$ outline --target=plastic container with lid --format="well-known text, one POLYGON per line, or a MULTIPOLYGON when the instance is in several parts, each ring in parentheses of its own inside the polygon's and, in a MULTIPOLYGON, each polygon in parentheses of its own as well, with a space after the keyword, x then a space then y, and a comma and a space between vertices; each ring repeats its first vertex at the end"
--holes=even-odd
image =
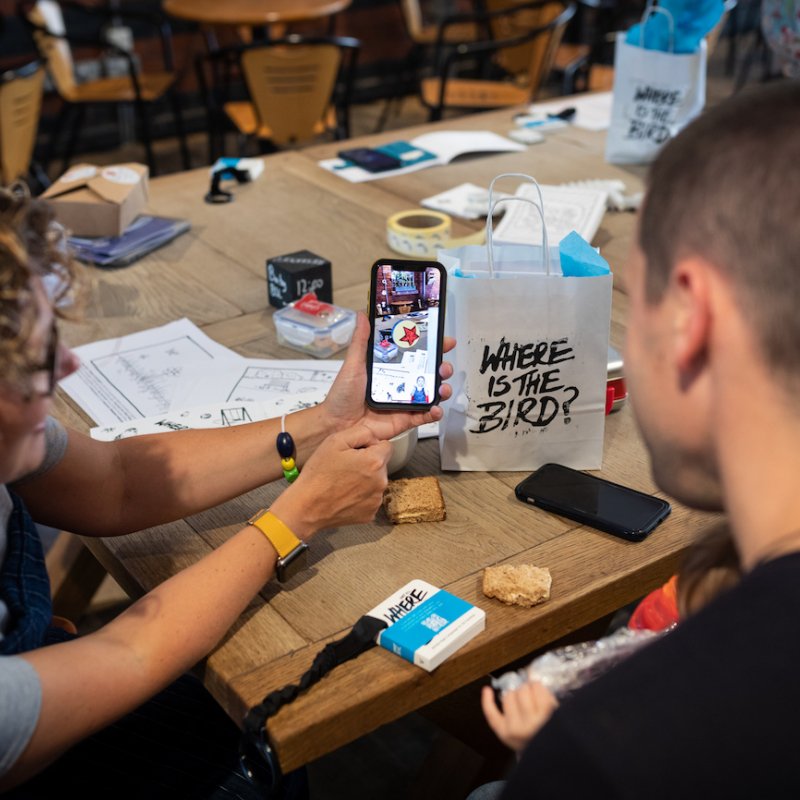
POLYGON ((279 343, 301 351, 318 358, 326 358, 344 348, 350 343, 355 328, 356 316, 355 311, 319 301, 314 293, 308 293, 298 300, 275 312, 273 316, 279 343))

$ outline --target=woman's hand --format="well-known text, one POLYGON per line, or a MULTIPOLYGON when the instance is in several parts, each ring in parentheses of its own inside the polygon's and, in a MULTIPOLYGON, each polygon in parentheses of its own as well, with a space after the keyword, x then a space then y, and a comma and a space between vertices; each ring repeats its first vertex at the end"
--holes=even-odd
MULTIPOLYGON (((366 359, 369 336, 369 322, 363 313, 359 312, 353 338, 342 366, 322 406, 331 421, 332 429, 337 430, 361 422, 371 429, 379 439, 388 439, 412 427, 441 419, 443 412, 438 406, 434 406, 428 411, 414 411, 404 410, 379 412, 369 409, 365 404, 367 378, 366 359)), ((452 376, 452 365, 443 361, 439 373, 445 381, 452 376)), ((442 382, 438 400, 445 400, 451 396, 450 386, 442 382)), ((446 353, 455 346, 455 340, 445 336, 443 349, 446 353)))
POLYGON ((493 689, 487 686, 482 689, 481 703, 486 720, 494 732, 504 744, 519 754, 524 749, 528 742, 544 725, 558 706, 555 696, 539 682, 525 683, 519 689, 503 694, 502 704, 503 710, 498 709, 493 689))
POLYGON ((363 423, 327 437, 304 466, 299 477, 272 505, 271 509, 300 539, 306 539, 321 529, 355 523, 372 521, 379 507, 387 481, 386 465, 391 454, 391 445, 386 441, 382 441, 363 423))

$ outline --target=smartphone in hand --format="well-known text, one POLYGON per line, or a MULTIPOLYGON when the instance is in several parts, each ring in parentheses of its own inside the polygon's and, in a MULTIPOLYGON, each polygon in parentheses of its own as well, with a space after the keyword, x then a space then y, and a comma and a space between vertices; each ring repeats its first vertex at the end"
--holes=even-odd
POLYGON ((381 151, 370 148, 354 148, 343 150, 337 153, 338 157, 351 162, 356 165, 372 173, 376 173, 401 168, 402 162, 397 158, 381 151))
POLYGON ((667 517, 671 510, 670 504, 664 500, 612 482, 558 464, 550 463, 542 466, 515 487, 515 495, 520 500, 631 541, 642 541, 667 517))
POLYGON ((405 409, 427 410, 437 402, 440 383, 439 368, 442 362, 446 270, 439 262, 392 259, 379 259, 371 269, 369 309, 370 333, 367 356, 367 405, 377 409, 405 409))

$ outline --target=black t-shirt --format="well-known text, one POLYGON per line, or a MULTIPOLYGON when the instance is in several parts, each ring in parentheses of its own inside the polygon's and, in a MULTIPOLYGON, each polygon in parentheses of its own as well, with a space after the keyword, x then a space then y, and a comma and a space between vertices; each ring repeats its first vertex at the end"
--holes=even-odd
POLYGON ((501 800, 528 798, 629 798, 644 799, 701 797, 705 799, 800 797, 800 552, 758 566, 736 586, 671 632, 567 699, 526 749, 501 800))

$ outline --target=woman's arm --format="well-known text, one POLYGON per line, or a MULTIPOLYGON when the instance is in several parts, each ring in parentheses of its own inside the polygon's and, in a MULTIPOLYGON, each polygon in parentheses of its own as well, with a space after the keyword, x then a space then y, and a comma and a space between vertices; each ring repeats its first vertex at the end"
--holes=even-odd
MULTIPOLYGON (((28 746, 0 786, 5 789, 36 773, 69 747, 139 706, 205 656, 217 643, 275 571, 276 552, 261 531, 248 525, 211 553, 153 590, 98 632, 76 640, 23 654, 39 675, 42 687, 42 707, 37 727, 28 746)), ((331 437, 324 443, 298 479, 272 504, 271 511, 304 540, 322 528, 371 520, 379 506, 386 483, 386 465, 391 450, 387 442, 379 442, 365 426, 358 426, 331 437), (324 511, 318 498, 325 497, 324 511)))
MULTIPOLYGON (((228 428, 182 431, 129 438, 114 442, 99 442, 71 430, 63 459, 48 472, 15 488, 38 522, 87 536, 116 536, 182 518, 218 504, 283 476, 275 443, 281 420, 276 419, 228 428)), ((366 347, 370 329, 365 316, 359 313, 356 331, 344 362, 324 404, 289 415, 285 423, 296 444, 298 463, 302 465, 328 435, 362 422, 380 439, 388 439, 412 426, 439 419, 442 413, 437 406, 426 412, 377 412, 366 409, 366 347)), ((449 397, 449 386, 441 384, 441 399, 449 397)), ((447 363, 440 370, 445 378, 453 372, 447 363)), ((444 348, 448 350, 455 344, 449 339, 444 348)))

